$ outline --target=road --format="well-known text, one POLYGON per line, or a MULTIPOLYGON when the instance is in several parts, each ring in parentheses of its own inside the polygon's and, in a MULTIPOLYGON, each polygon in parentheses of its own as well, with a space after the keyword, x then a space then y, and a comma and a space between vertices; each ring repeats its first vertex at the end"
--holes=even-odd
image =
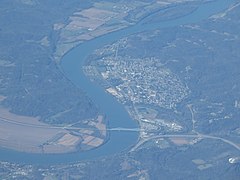
MULTIPOLYGON (((134 151, 135 150, 147 141, 159 138, 169 138, 174 137, 176 138, 180 137, 191 138, 197 138, 208 139, 219 140, 234 147, 235 148, 240 151, 240 145, 237 144, 231 141, 224 138, 219 137, 215 136, 197 133, 195 134, 169 134, 152 136, 145 139, 140 140, 130 151, 134 151)), ((57 129, 74 130, 93 130, 90 128, 83 128, 75 127, 63 126, 59 126, 43 125, 32 124, 14 121, 14 120, 1 117, 0 118, 0 122, 3 121, 11 124, 15 124, 15 125, 31 127, 36 128, 57 129)), ((139 132, 144 131, 144 129, 132 128, 126 128, 119 127, 115 128, 110 128, 105 130, 108 131, 126 131, 139 132)))
POLYGON ((235 148, 240 151, 240 145, 237 144, 229 140, 219 137, 209 135, 201 134, 178 134, 180 135, 172 134, 168 134, 164 135, 159 135, 150 137, 139 141, 130 151, 134 151, 143 144, 148 141, 151 140, 159 138, 175 138, 173 137, 177 138, 181 137, 188 138, 197 138, 208 139, 219 140, 234 147, 235 148))

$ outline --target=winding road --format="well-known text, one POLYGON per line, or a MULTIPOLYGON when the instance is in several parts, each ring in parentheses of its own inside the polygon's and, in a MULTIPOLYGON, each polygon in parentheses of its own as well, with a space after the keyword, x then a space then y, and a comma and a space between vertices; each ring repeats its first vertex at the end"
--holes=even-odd
MULTIPOLYGON (((198 22, 224 10, 236 1, 234 0, 216 0, 214 1, 210 1, 200 6, 197 10, 190 14, 185 16, 153 24, 146 24, 147 19, 133 26, 95 38, 90 41, 86 41, 70 51, 62 58, 60 66, 62 67, 65 76, 75 85, 85 90, 90 97, 101 109, 107 116, 109 120, 109 128, 105 130, 111 132, 111 136, 107 142, 102 146, 93 150, 78 153, 55 155, 43 155, 17 152, 6 149, 2 149, 0 154, 1 160, 4 160, 25 163, 49 164, 60 163, 73 162, 81 160, 87 160, 115 154, 125 150, 132 146, 133 148, 129 151, 133 151, 148 141, 159 138, 169 138, 173 137, 178 138, 197 138, 219 140, 231 146, 240 151, 240 145, 230 140, 220 137, 205 134, 201 134, 193 131, 192 134, 168 134, 152 136, 138 141, 137 143, 138 133, 145 130, 137 127, 137 123, 132 120, 127 113, 122 104, 117 103, 116 99, 109 95, 101 88, 94 84, 85 76, 81 69, 83 63, 87 56, 91 54, 94 50, 107 44, 111 43, 129 35, 145 31, 166 28, 173 28, 180 25, 198 22)), ((15 125, 32 127, 37 128, 57 129, 76 130, 82 130, 88 128, 81 128, 70 126, 54 126, 20 122, 5 118, 0 118, 0 122, 10 123, 15 125)), ((193 123, 193 130, 195 127, 195 121, 193 117, 192 121, 193 123)), ((189 107, 191 111, 191 106, 189 106, 189 107)))
MULTIPOLYGON (((141 139, 130 151, 134 151, 142 145, 148 141, 159 138, 183 138, 197 138, 206 139, 219 140, 227 144, 232 146, 238 150, 240 151, 240 144, 238 144, 230 140, 220 137, 204 134, 197 133, 195 134, 168 134, 152 136, 145 139, 141 139)), ((0 117, 0 121, 3 121, 12 124, 23 126, 38 128, 55 129, 77 130, 93 130, 89 128, 70 127, 68 126, 54 126, 42 125, 38 125, 20 122, 14 121, 16 120, 0 117)), ((137 132, 141 132, 145 131, 144 129, 134 128, 126 128, 118 127, 116 128, 110 128, 105 130, 108 131, 122 131, 137 132)))
POLYGON ((151 140, 159 138, 175 138, 173 137, 178 138, 195 138, 208 139, 219 140, 227 144, 232 146, 238 150, 240 151, 240 145, 233 142, 229 140, 223 138, 210 135, 202 134, 178 134, 180 135, 174 134, 168 134, 164 135, 158 135, 147 138, 140 141, 130 150, 131 152, 134 151, 142 145, 148 141, 151 140))

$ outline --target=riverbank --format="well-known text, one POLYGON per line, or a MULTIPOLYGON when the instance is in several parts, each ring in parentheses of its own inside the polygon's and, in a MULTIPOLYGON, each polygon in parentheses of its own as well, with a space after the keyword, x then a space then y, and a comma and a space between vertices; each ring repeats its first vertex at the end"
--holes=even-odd
MULTIPOLYGON (((81 88, 92 98, 94 103, 98 105, 102 112, 104 112, 109 122, 109 128, 115 128, 119 127, 126 128, 137 128, 137 123, 133 121, 122 105, 117 102, 115 98, 105 92, 102 88, 97 85, 92 83, 82 72, 81 68, 87 56, 96 49, 131 34, 153 29, 157 29, 176 26, 184 24, 197 22, 223 10, 235 1, 220 0, 211 2, 205 4, 189 15, 183 17, 158 24, 139 24, 131 27, 90 40, 73 49, 62 58, 61 66, 65 75, 72 83, 81 88)), ((21 153, 14 151, 3 149, 1 151, 1 160, 4 160, 18 162, 42 164, 51 164, 73 162, 81 160, 87 160, 115 154, 127 150, 137 142, 138 138, 138 132, 129 132, 115 131, 110 133, 110 138, 106 143, 98 148, 86 152, 57 155, 40 155, 28 153, 21 153)))

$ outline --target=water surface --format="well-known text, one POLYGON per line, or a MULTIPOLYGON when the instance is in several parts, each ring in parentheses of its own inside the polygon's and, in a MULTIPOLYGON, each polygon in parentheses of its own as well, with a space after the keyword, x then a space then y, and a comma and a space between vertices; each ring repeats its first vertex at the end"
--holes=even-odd
MULTIPOLYGON (((62 58, 60 66, 67 78, 80 88, 84 90, 87 94, 106 116, 109 123, 109 128, 119 127, 130 128, 137 128, 137 122, 131 119, 129 115, 122 105, 112 96, 104 91, 104 89, 93 83, 83 74, 82 67, 85 59, 89 55, 96 49, 120 39, 121 38, 135 33, 163 28, 167 28, 191 23, 195 23, 207 18, 212 15, 225 9, 236 0, 217 0, 202 5, 192 13, 185 16, 174 19, 153 24, 146 24, 148 17, 141 22, 134 26, 129 27, 119 31, 107 34, 84 43, 71 50, 62 58)), ((106 144, 103 145, 98 148, 89 151, 63 154, 38 154, 24 153, 6 149, 0 149, 0 160, 22 163, 41 164, 51 164, 73 162, 92 159, 115 154, 127 149, 128 149, 135 144, 138 138, 138 132, 115 131, 110 133, 110 137, 106 144)))

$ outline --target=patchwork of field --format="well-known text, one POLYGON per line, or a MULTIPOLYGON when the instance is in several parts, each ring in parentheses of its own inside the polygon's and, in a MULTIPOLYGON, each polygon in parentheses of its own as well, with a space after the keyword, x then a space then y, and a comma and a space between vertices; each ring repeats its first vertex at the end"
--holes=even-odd
POLYGON ((59 23, 54 24, 53 29, 59 32, 60 36, 59 40, 58 40, 55 54, 55 58, 59 61, 64 54, 72 48, 88 40, 90 40, 105 34, 125 28, 134 25, 142 19, 158 11, 163 8, 177 3, 181 3, 190 0, 174 0, 148 1, 135 0, 133 1, 121 1, 117 3, 103 1, 93 3, 93 6, 86 9, 74 12, 68 19, 67 24, 59 23))
MULTIPOLYGON (((38 117, 30 117, 17 115, 10 112, 6 109, 0 107, 0 145, 3 147, 12 149, 24 152, 37 153, 65 153, 77 151, 82 150, 81 145, 88 146, 87 150, 88 149, 95 148, 99 146, 104 143, 104 139, 95 136, 93 130, 85 130, 78 128, 68 127, 61 127, 53 126, 40 122, 39 121, 38 117), (78 132, 78 134, 75 133, 78 132)), ((101 123, 103 116, 98 116, 99 122, 95 125, 102 130, 100 132, 105 134, 104 129, 105 128, 101 123)))

